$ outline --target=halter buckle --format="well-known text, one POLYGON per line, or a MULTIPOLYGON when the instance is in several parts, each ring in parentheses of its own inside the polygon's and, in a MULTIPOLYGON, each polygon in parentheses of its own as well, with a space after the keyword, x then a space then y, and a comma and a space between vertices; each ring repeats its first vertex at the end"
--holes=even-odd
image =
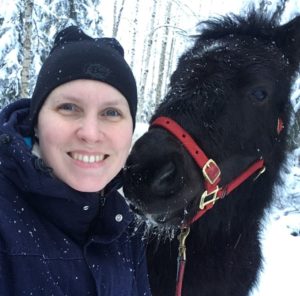
POLYGON ((178 238, 179 244, 179 250, 178 248, 179 254, 179 258, 182 260, 186 261, 186 246, 185 242, 190 232, 190 228, 188 227, 184 228, 182 228, 180 233, 177 238, 178 238))
POLYGON ((216 186, 216 189, 212 191, 209 194, 206 189, 201 197, 199 207, 202 211, 207 205, 211 204, 214 205, 217 200, 221 198, 217 195, 220 189, 219 186, 216 186), (208 200, 207 197, 210 197, 208 200))
POLYGON ((221 172, 218 166, 214 160, 213 159, 209 159, 203 167, 202 171, 205 178, 210 184, 214 184, 217 181, 221 174, 221 172))
POLYGON ((266 171, 266 167, 264 166, 259 170, 258 174, 254 177, 253 181, 255 181, 266 171))

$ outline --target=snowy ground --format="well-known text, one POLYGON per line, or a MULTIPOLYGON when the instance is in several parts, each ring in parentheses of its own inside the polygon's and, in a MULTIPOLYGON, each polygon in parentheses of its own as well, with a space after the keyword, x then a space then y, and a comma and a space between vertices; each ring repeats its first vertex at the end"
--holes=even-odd
MULTIPOLYGON (((299 272, 300 268, 300 168, 299 164, 300 158, 300 148, 291 154, 288 159, 288 172, 285 172, 283 177, 284 181, 284 187, 277 188, 276 193, 279 201, 266 215, 264 226, 261 239, 264 261, 264 267, 261 273, 257 287, 252 291, 251 296, 300 296, 299 272)), ((148 124, 137 123, 134 140, 141 136, 147 130, 148 124)))
POLYGON ((300 262, 300 168, 299 164, 300 156, 300 149, 296 149, 289 157, 288 162, 289 171, 284 174, 284 187, 278 188, 277 191, 278 204, 274 206, 266 217, 265 226, 261 239, 264 257, 264 268, 260 276, 258 287, 253 292, 251 296, 277 296, 281 295, 294 296, 300 296, 299 272, 300 262), (281 200, 285 201, 280 204, 281 200))
POLYGON ((299 276, 300 256, 300 214, 299 209, 291 208, 287 208, 282 210, 274 209, 270 214, 266 220, 265 229, 262 236, 262 245, 264 257, 264 270, 261 272, 258 286, 250 296, 280 296, 284 295, 291 296, 299 296, 300 294, 299 276))

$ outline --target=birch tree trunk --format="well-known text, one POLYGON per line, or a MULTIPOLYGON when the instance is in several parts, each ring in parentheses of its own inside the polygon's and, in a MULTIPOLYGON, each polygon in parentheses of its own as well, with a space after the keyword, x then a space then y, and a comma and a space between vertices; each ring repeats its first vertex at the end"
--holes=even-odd
POLYGON ((140 77, 139 94, 140 99, 139 103, 140 110, 144 102, 145 96, 145 90, 149 74, 149 70, 151 54, 153 45, 153 36, 155 32, 155 25, 157 9, 157 0, 154 0, 153 3, 152 7, 152 11, 150 13, 151 17, 148 32, 150 32, 145 41, 144 44, 142 59, 142 64, 140 77))
POLYGON ((133 22, 132 46, 131 48, 130 65, 132 69, 134 64, 134 59, 136 51, 136 42, 137 36, 138 18, 139 13, 140 1, 138 0, 136 0, 135 10, 135 14, 133 22))
POLYGON ((31 52, 31 45, 32 23, 32 18, 33 2, 31 1, 26 1, 25 4, 24 19, 24 23, 23 28, 24 32, 23 57, 23 59, 21 75, 21 94, 20 94, 22 98, 27 98, 29 95, 29 84, 30 68, 32 59, 31 52))
MULTIPOLYGON (((181 48, 180 44, 182 36, 178 31, 179 29, 180 31, 180 25, 181 21, 182 11, 181 7, 178 5, 173 5, 172 8, 172 18, 174 25, 174 30, 171 31, 170 34, 169 40, 170 38, 169 56, 168 63, 166 69, 166 75, 165 84, 164 88, 166 93, 171 75, 173 72, 177 64, 178 58, 178 48, 181 48)), ((186 34, 184 31, 184 35, 186 34)))
POLYGON ((69 17, 76 23, 74 24, 78 24, 78 20, 76 8, 76 4, 75 4, 74 0, 69 0, 69 17))
POLYGON ((122 0, 120 8, 118 8, 118 0, 115 0, 114 5, 113 11, 114 16, 113 14, 114 21, 113 26, 113 37, 117 37, 118 32, 121 19, 122 13, 124 8, 125 0, 122 0))
POLYGON ((166 21, 162 40, 162 48, 160 54, 160 59, 158 71, 158 79, 157 90, 156 94, 155 105, 158 105, 160 102, 164 93, 163 87, 165 83, 165 76, 166 78, 165 71, 165 66, 168 61, 170 57, 167 53, 167 46, 170 28, 169 29, 171 17, 172 2, 168 2, 166 10, 166 18, 165 16, 166 21))
POLYGON ((166 77, 167 77, 165 81, 165 93, 167 90, 170 77, 173 72, 173 65, 174 59, 175 45, 176 43, 174 37, 174 33, 172 33, 172 37, 171 41, 170 50, 169 56, 168 63, 166 71, 166 77))

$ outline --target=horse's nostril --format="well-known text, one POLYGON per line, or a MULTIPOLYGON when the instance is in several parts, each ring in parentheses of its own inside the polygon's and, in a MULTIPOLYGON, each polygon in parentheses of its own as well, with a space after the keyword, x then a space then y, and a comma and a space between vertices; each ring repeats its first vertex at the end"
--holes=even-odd
POLYGON ((174 182, 176 178, 176 167, 174 163, 172 162, 168 162, 161 167, 153 177, 153 181, 151 187, 154 192, 158 194, 164 194, 171 190, 174 185, 174 182))

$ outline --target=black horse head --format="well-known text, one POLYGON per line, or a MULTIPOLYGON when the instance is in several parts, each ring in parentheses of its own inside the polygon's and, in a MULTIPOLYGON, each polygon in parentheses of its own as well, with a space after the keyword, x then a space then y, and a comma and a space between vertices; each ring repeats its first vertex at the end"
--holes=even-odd
MULTIPOLYGON (((293 80, 299 65, 300 53, 300 16, 284 25, 279 25, 274 19, 252 12, 245 17, 232 15, 207 21, 200 24, 201 33, 197 36, 193 47, 183 54, 179 60, 177 68, 171 77, 169 91, 152 118, 150 123, 160 116, 166 116, 174 120, 188 132, 209 158, 213 159, 221 169, 221 188, 238 176, 254 162, 263 158, 267 172, 253 183, 254 177, 247 180, 227 198, 217 203, 209 219, 214 219, 214 225, 229 221, 239 211, 250 214, 261 215, 263 209, 270 202, 273 183, 277 180, 280 165, 284 159, 286 147, 286 136, 290 115, 290 96, 293 80), (281 133, 277 130, 278 120, 283 121, 285 128, 281 133)), ((192 217, 198 210, 200 198, 205 190, 203 173, 179 140, 162 127, 152 126, 135 144, 126 164, 124 193, 137 212, 151 219, 159 225, 179 225, 184 221, 192 217)))

